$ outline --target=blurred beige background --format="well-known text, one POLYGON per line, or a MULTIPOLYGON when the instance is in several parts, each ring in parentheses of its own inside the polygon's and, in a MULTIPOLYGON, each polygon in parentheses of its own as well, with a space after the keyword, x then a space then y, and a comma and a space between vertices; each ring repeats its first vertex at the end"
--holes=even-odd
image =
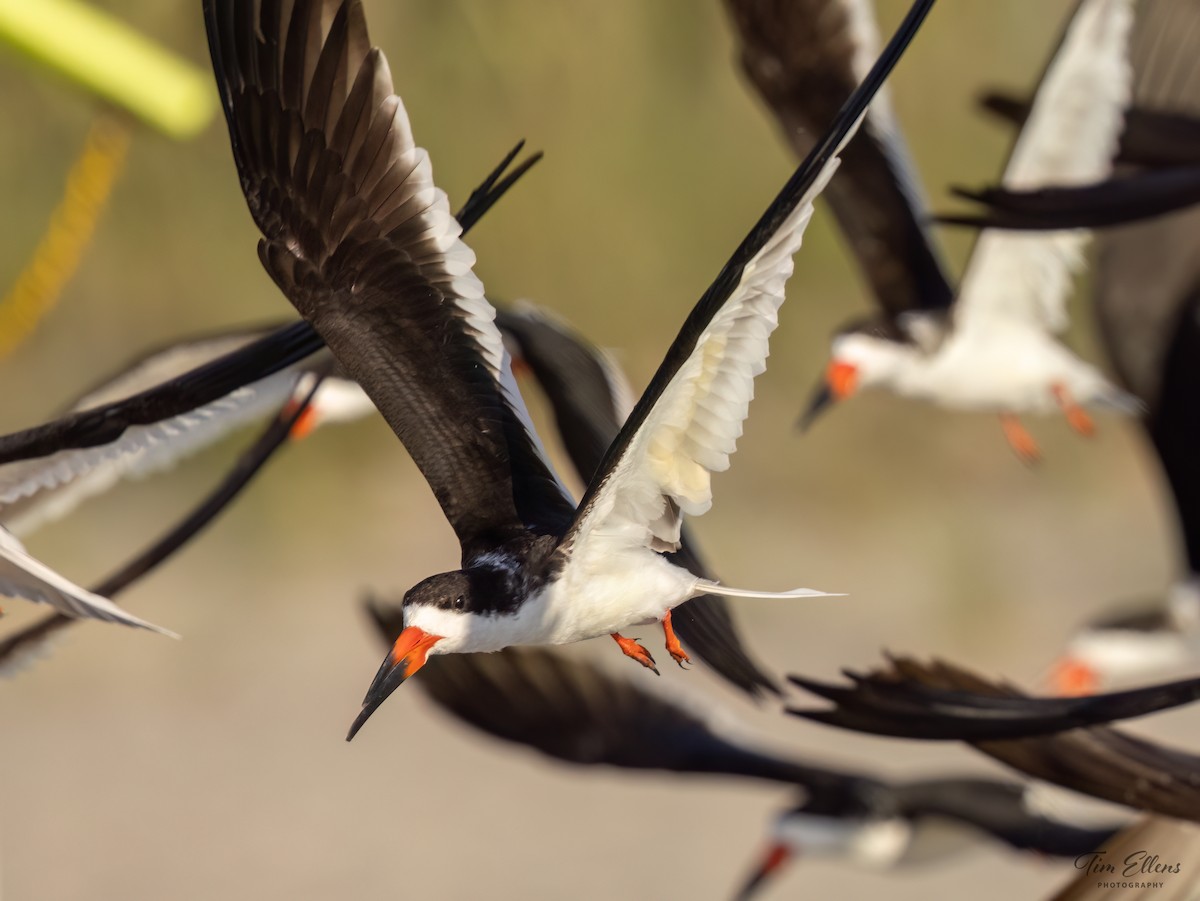
MULTIPOLYGON (((357 606, 365 588, 401 591, 430 572, 455 566, 457 546, 428 490, 381 421, 325 432, 285 453, 224 518, 169 565, 122 598, 136 612, 184 634, 182 642, 97 623, 74 628, 51 657, 0 688, 0 895, 9 899, 414 898, 722 898, 738 885, 788 792, 767 785, 570 769, 478 736, 434 711, 414 685, 397 693, 351 746, 342 739, 382 653, 357 606)), ((1037 686, 1071 624, 1113 600, 1162 587, 1177 559, 1154 468, 1134 426, 1105 418, 1094 441, 1077 439, 1060 420, 1031 423, 1047 461, 1033 472, 1012 457, 992 416, 953 416, 888 397, 859 397, 800 437, 792 425, 823 363, 829 330, 870 303, 821 211, 800 254, 771 359, 731 471, 716 478, 716 508, 695 526, 709 560, 728 582, 769 588, 802 584, 850 593, 846 599, 736 604, 746 637, 772 668, 832 676, 840 665, 868 666, 883 648, 942 655, 1037 686)), ((637 384, 644 385, 685 314, 794 166, 767 115, 740 79, 724 11, 714 0, 612 0, 556 4, 523 0, 367 0, 368 18, 440 181, 457 204, 519 137, 548 156, 470 237, 492 297, 530 297, 561 312, 598 343, 616 349, 637 384)), ((40 422, 81 389, 145 349, 196 332, 289 317, 292 310, 260 269, 222 124, 183 145, 143 132, 81 273, 32 339, 1 366, 4 431, 40 422)), ((1007 134, 971 111, 981 86, 1029 87, 1055 38, 1068 0, 941 4, 892 79, 894 101, 935 207, 945 208, 948 183, 979 184, 997 175, 1007 134)), ((35 244, 95 108, 87 99, 8 56, 0 57, 1 283, 11 281, 35 244)), ((87 585, 143 546, 213 482, 247 439, 246 434, 169 475, 124 487, 29 541, 33 551, 87 585)), ((1070 868, 994 850, 943 867, 879 876, 813 860, 794 867, 764 898, 1039 898, 1070 875, 1070 868)), ((956 746, 919 746, 840 734, 750 707, 704 672, 668 670, 660 683, 729 707, 781 748, 900 776, 991 768, 956 746)), ((207 63, 198 1, 104 0, 108 7, 202 65, 207 63)), ((601 641, 573 651, 597 654, 631 678, 648 678, 601 641)), ((1197 736, 1194 714, 1152 722, 1156 734, 1197 736)), ((969 248, 964 235, 944 235, 956 272, 969 248)), ((904 2, 881 3, 884 30, 898 22, 904 2)), ((31 605, 9 603, 4 625, 27 621, 31 605)), ((1096 356, 1086 316, 1071 340, 1096 356)))

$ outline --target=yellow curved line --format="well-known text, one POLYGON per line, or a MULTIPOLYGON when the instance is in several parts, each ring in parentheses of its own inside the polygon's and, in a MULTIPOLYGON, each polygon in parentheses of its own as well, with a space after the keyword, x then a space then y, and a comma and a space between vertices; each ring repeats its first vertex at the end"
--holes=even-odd
POLYGON ((131 141, 131 130, 113 117, 101 116, 93 122, 78 158, 68 173, 63 197, 53 214, 46 232, 35 249, 32 257, 0 304, 0 357, 6 356, 29 336, 40 320, 56 303, 63 289, 75 273, 124 164, 131 141))

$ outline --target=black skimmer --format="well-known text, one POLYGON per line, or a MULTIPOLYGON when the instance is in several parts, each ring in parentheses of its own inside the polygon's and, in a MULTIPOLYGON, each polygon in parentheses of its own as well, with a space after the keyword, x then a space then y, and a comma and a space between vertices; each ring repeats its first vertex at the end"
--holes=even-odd
POLYGON ((1125 734, 1108 726, 1089 725, 1174 707, 1200 697, 1200 679, 1087 698, 1031 698, 1006 683, 993 682, 957 666, 939 662, 925 664, 903 657, 868 675, 849 674, 852 686, 836 686, 801 677, 790 677, 795 684, 835 703, 835 708, 822 710, 788 709, 795 715, 859 732, 931 740, 959 740, 1029 776, 1099 798, 1154 813, 1200 822, 1200 757, 1125 734))
MULTIPOLYGON (((967 776, 920 780, 896 780, 799 761, 767 750, 720 723, 729 719, 708 703, 694 705, 609 674, 595 665, 544 648, 511 648, 495 654, 450 655, 432 659, 418 683, 436 703, 457 718, 494 737, 533 748, 553 758, 573 764, 753 778, 789 786, 801 791, 801 803, 781 815, 774 828, 769 853, 739 897, 747 897, 788 860, 806 856, 833 857, 875 868, 942 859, 990 840, 1018 849, 1071 858, 1096 848, 1114 832, 1111 826, 1087 829, 1030 811, 1024 786, 1010 781, 967 776)), ((384 641, 390 646, 404 628, 402 605, 368 602, 368 609, 384 641)))
MULTIPOLYGON (((1127 413, 1137 412, 1137 402, 1056 340, 1068 323, 1065 306, 1073 274, 1079 265, 1087 234, 1075 230, 1035 236, 984 230, 977 241, 950 314, 912 312, 890 319, 887 327, 850 328, 834 339, 824 384, 801 421, 807 424, 830 402, 874 386, 955 409, 998 411, 1010 445, 1023 460, 1034 461, 1040 456, 1036 443, 1017 415, 1063 413, 1076 431, 1090 435, 1094 427, 1087 408, 1105 408, 1127 413)), ((1108 175, 1128 98, 1130 75, 1125 51, 1133 17, 1131 0, 1086 0, 1080 3, 1040 84, 1029 119, 1014 147, 1004 175, 1004 184, 1013 187, 1090 183, 1108 175)))
MULTIPOLYGON (((943 311, 953 302, 953 293, 927 224, 927 207, 884 86, 872 103, 859 135, 842 153, 842 164, 823 195, 885 316, 881 323, 911 311, 943 311)), ((724 0, 740 41, 739 59, 744 72, 774 114, 781 131, 799 159, 805 157, 833 121, 841 98, 849 95, 862 80, 879 51, 879 36, 870 0, 724 0)))
MULTIPOLYGON (((1184 189, 1200 170, 1200 78, 1194 36, 1200 28, 1200 7, 1193 3, 1148 0, 1140 5, 1129 51, 1134 70, 1132 103, 1117 158, 1118 179, 1078 188, 1054 187, 1032 192, 989 189, 975 194, 994 207, 981 221, 1006 227, 1115 226, 1099 231, 1093 303, 1105 348, 1123 385, 1145 405, 1144 429, 1160 461, 1180 528, 1186 569, 1167 590, 1152 600, 1097 616, 1071 639, 1064 658, 1053 670, 1057 694, 1089 693, 1105 685, 1161 676, 1200 663, 1200 483, 1195 462, 1200 452, 1200 421, 1194 408, 1200 392, 1200 298, 1197 294, 1200 210, 1187 210, 1134 225, 1123 224, 1150 212, 1191 205, 1196 195, 1184 189), (1179 175, 1182 181, 1150 182, 1154 177, 1179 175), (1143 187, 1157 192, 1138 196, 1143 187), (1180 189, 1172 198, 1167 187, 1180 189)), ((1003 101, 1003 110, 1023 112, 1019 101, 1003 101)))
MULTIPOLYGON (((146 455, 163 467, 203 442, 210 442, 271 405, 283 405, 261 437, 244 453, 217 489, 169 532, 90 591, 74 584, 29 555, 16 537, 0 526, 0 591, 50 605, 58 611, 0 640, 0 671, 12 671, 37 654, 51 637, 79 618, 96 618, 168 632, 128 613, 108 599, 163 562, 213 519, 244 487, 285 440, 306 434, 319 423, 361 415, 373 408, 354 383, 330 377, 336 366, 306 322, 253 332, 230 333, 176 345, 144 359, 93 391, 64 418, 7 437, 10 463, 0 473, 14 500, 0 509, 0 516, 30 528, 40 519, 64 514, 68 507, 126 474, 147 469, 146 455), (325 409, 314 411, 312 405, 322 397, 325 409), (21 501, 21 495, 38 494, 37 498, 21 501), (329 391, 326 381, 340 381, 329 391)), ((541 157, 536 153, 505 174, 521 149, 519 144, 472 194, 457 216, 466 231, 541 157)))
POLYGON ((912 9, 880 60, 810 157, 799 167, 688 318, 577 507, 553 474, 534 436, 470 251, 432 179, 428 155, 416 146, 382 54, 371 47, 360 2, 298 3, 285 24, 277 6, 208 2, 204 5, 210 48, 242 187, 263 237, 259 256, 275 281, 376 404, 430 484, 462 547, 462 568, 430 577, 407 592, 405 629, 374 680, 350 738, 391 692, 435 654, 499 650, 510 645, 568 643, 609 633, 634 660, 652 667, 648 652, 618 631, 635 623, 662 621, 669 651, 680 664, 687 659, 671 627, 670 609, 700 594, 767 597, 811 597, 813 591, 757 592, 719 586, 669 562, 659 552, 677 549, 682 515, 703 513, 711 505, 710 472, 726 468, 748 407, 754 376, 762 370, 783 287, 813 205, 870 100, 933 4, 920 0, 912 9))
MULTIPOLYGON (((498 309, 496 320, 517 368, 528 368, 549 400, 557 431, 580 480, 587 485, 603 461, 604 455, 629 413, 636 398, 623 373, 612 357, 592 345, 562 320, 525 301, 498 309)), ((751 658, 739 634, 725 599, 709 594, 689 600, 672 611, 672 623, 684 646, 733 684, 753 695, 763 692, 780 693, 773 679, 751 658)), ((680 549, 667 557, 701 577, 714 579, 697 554, 694 540, 683 526, 680 549)))

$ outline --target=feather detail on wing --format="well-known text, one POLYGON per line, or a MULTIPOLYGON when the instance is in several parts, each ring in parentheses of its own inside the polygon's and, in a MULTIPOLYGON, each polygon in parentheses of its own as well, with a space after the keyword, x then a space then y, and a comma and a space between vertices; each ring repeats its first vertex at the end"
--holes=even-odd
POLYGON ((661 550, 675 550, 680 544, 681 513, 698 517, 712 505, 711 473, 727 469, 753 395, 753 379, 765 370, 769 336, 778 324, 777 312, 784 299, 784 284, 793 271, 793 259, 812 213, 812 201, 837 168, 835 157, 768 243, 745 268, 729 298, 696 339, 693 350, 672 378, 636 433, 578 525, 580 536, 600 535, 661 550))
MULTIPOLYGON (((1031 189, 1052 185, 1067 186, 1091 183, 1108 177, 1119 138, 1124 108, 1129 102, 1131 74, 1127 56, 1128 37, 1132 26, 1132 0, 1083 0, 1042 80, 1029 117, 1015 145, 1001 184, 1008 189, 1031 189)), ((965 273, 955 313, 957 327, 991 329, 998 319, 1017 320, 1045 331, 1060 332, 1068 325, 1066 301, 1088 237, 1084 231, 1069 231, 1032 235, 985 231, 980 235, 965 273)))
POLYGON ((371 46, 359 0, 297 0, 285 24, 279 4, 206 0, 205 9, 210 46, 243 190, 261 232, 260 259, 283 292, 328 344, 348 375, 359 381, 421 469, 469 557, 505 541, 523 527, 559 531, 574 508, 536 443, 481 281, 473 274, 474 253, 465 245, 444 193, 434 185, 428 153, 414 144, 409 121, 382 53, 371 46))
POLYGON ((28 553, 18 539, 6 530, 0 527, 0 594, 46 604, 66 615, 81 618, 90 618, 144 628, 174 637, 173 633, 130 614, 107 599, 86 590, 62 576, 28 553))
POLYGON ((153 424, 127 428, 118 440, 98 447, 61 451, 46 457, 0 466, 0 519, 18 532, 27 532, 47 521, 62 517, 85 499, 108 489, 122 478, 144 476, 167 469, 180 460, 220 440, 225 435, 282 407, 295 388, 301 374, 293 367, 238 389, 218 400, 189 412, 153 424))

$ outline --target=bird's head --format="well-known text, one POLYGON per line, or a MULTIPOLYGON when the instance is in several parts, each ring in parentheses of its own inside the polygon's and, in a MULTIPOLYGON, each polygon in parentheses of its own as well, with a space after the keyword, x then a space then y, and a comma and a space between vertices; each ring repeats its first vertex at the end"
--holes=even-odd
POLYGON ((834 402, 843 400, 864 389, 889 384, 914 350, 894 328, 872 320, 866 323, 857 323, 839 332, 831 342, 831 353, 822 378, 800 420, 800 428, 807 429, 820 413, 834 402))
POLYGON ((347 740, 351 740, 365 722, 392 692, 424 665, 429 654, 453 652, 469 629, 471 602, 471 580, 462 570, 434 575, 417 584, 406 593, 403 600, 403 629, 379 669, 363 701, 363 708, 351 727, 347 740))

